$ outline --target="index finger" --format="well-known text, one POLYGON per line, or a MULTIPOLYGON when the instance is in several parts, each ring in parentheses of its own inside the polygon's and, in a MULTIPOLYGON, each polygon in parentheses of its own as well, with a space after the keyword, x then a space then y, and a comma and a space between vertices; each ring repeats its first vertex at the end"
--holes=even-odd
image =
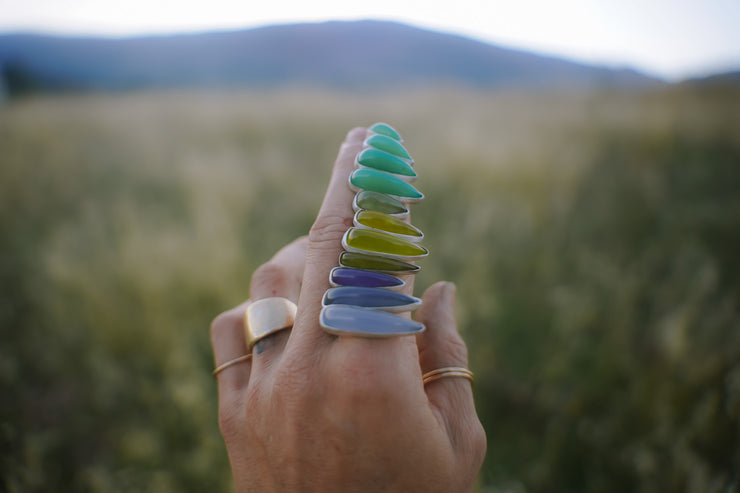
POLYGON ((349 132, 339 151, 327 190, 316 220, 309 233, 309 243, 306 256, 306 265, 303 278, 303 286, 299 300, 296 320, 291 338, 300 339, 306 337, 317 341, 328 337, 319 327, 319 313, 321 309, 321 300, 325 291, 329 288, 329 271, 338 264, 339 256, 342 250, 341 238, 352 224, 354 213, 352 207, 353 192, 348 185, 349 177, 354 168, 355 155, 360 151, 367 132, 366 128, 355 128, 349 132))

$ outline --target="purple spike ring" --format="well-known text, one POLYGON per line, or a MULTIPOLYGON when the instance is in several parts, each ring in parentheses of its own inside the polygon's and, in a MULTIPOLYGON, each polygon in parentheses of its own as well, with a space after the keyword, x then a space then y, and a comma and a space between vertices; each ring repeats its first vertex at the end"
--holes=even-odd
POLYGON ((377 271, 346 267, 334 267, 330 273, 330 283, 332 287, 349 286, 375 288, 382 288, 396 290, 404 286, 405 282, 397 277, 377 271))

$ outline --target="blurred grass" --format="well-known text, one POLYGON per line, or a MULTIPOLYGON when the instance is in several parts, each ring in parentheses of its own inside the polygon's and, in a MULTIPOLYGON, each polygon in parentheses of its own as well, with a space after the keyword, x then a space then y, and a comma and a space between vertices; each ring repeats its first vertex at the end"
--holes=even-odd
POLYGON ((478 408, 488 434, 489 450, 478 488, 483 492, 677 492, 738 491, 740 452, 740 89, 674 87, 646 93, 480 93, 450 89, 363 96, 296 89, 268 92, 120 94, 28 99, 0 106, 0 385, 0 491, 230 491, 228 460, 218 432, 208 325, 215 314, 247 298, 250 273, 279 247, 308 230, 318 208, 339 143, 351 127, 386 120, 402 132, 420 171, 419 185, 428 198, 414 208, 413 222, 424 230, 431 253, 417 279, 417 293, 439 278, 458 284, 458 320, 469 346, 478 408))

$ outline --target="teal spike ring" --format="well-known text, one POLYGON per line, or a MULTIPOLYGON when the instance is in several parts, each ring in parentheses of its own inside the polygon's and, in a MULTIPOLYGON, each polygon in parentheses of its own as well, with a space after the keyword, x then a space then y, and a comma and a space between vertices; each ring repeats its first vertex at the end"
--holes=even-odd
POLYGON ((404 160, 410 164, 413 164, 414 162, 410 155, 403 145, 398 141, 385 135, 377 134, 368 136, 363 143, 364 148, 370 147, 387 152, 404 160))
POLYGON ((399 157, 382 150, 373 148, 367 148, 357 154, 355 161, 356 167, 365 167, 387 172, 392 174, 401 179, 408 182, 415 180, 417 177, 417 173, 409 163, 399 157))
POLYGON ((369 127, 368 131, 369 135, 377 134, 384 135, 393 139, 402 144, 403 140, 398 132, 394 128, 387 124, 383 123, 376 123, 369 127))
POLYGON ((412 185, 390 173, 370 168, 364 168, 355 169, 350 176, 349 181, 350 188, 355 191, 366 190, 387 194, 399 201, 404 202, 413 202, 421 200, 425 196, 412 185))

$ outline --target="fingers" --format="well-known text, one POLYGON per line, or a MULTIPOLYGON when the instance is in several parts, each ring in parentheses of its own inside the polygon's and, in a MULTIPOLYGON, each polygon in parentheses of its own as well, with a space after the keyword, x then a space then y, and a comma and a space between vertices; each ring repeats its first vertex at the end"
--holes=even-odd
MULTIPOLYGON (((250 301, 247 301, 234 308, 219 315, 212 323, 210 331, 216 367, 240 357, 244 356, 247 352, 243 323, 244 313, 250 301)), ((250 369, 250 361, 245 361, 224 369, 217 374, 220 395, 225 395, 246 388, 249 379, 250 369)))
POLYGON ((438 282, 427 289, 422 298, 423 302, 417 313, 416 319, 426 325, 427 330, 419 335, 417 339, 419 350, 419 359, 422 372, 426 373, 439 368, 454 366, 467 367, 467 349, 457 330, 457 326, 454 314, 454 306, 455 288, 454 284, 447 282, 438 282))
MULTIPOLYGON (((216 367, 249 353, 244 330, 244 318, 246 310, 251 302, 267 297, 280 296, 297 303, 303 273, 307 238, 302 237, 278 251, 272 259, 258 269, 253 276, 250 290, 252 295, 251 299, 219 315, 211 324, 211 336, 216 367)), ((249 380, 253 362, 247 360, 224 369, 217 374, 220 395, 227 396, 233 392, 245 389, 249 380)), ((288 331, 284 334, 274 334, 280 337, 276 346, 282 346, 288 331)), ((272 343, 264 342, 259 349, 263 349, 272 343)), ((264 358, 258 358, 260 364, 264 364, 264 358)), ((273 336, 263 339, 267 342, 273 336)))
POLYGON ((254 301, 261 298, 278 296, 287 298, 296 303, 298 302, 303 276, 308 237, 304 236, 297 239, 279 250, 269 261, 258 268, 253 275, 250 287, 250 298, 254 301))
MULTIPOLYGON (((284 297, 297 304, 301 289, 308 241, 308 237, 301 237, 280 250, 267 262, 258 268, 253 275, 250 287, 250 298, 253 302, 262 299, 270 297, 284 297)), ((289 328, 270 335, 258 341, 253 348, 252 378, 258 378, 268 368, 273 364, 282 352, 291 331, 289 328)))
POLYGON ((302 291, 296 325, 292 335, 301 345, 304 351, 310 351, 313 344, 329 337, 317 328, 323 293, 329 288, 329 271, 338 264, 338 259, 341 252, 341 239, 343 235, 352 224, 353 213, 352 206, 353 193, 348 186, 349 176, 354 168, 355 155, 360 151, 367 132, 365 128, 356 128, 349 132, 341 147, 335 163, 329 185, 317 218, 310 231, 302 291))
MULTIPOLYGON (((458 332, 454 314, 455 287, 452 283, 438 282, 427 289, 423 296, 423 303, 417 314, 417 319, 426 325, 426 331, 417 337, 421 370, 423 374, 439 368, 452 367, 460 367, 467 368, 467 349, 458 332)), ((485 436, 475 410, 471 385, 467 379, 458 377, 447 377, 428 383, 425 388, 429 400, 440 416, 454 446, 466 452, 461 456, 468 457, 473 461, 482 460, 485 449, 485 436)))

